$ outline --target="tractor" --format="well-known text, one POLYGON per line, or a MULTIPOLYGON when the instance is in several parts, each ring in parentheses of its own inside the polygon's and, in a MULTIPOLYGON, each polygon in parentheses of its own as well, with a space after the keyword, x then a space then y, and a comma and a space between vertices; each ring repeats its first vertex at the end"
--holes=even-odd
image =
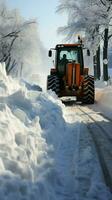
MULTIPOLYGON (((89 75, 89 68, 85 67, 84 66, 83 55, 83 51, 84 47, 82 43, 83 42, 79 42, 75 44, 57 44, 55 48, 51 48, 49 51, 49 57, 52 57, 52 52, 54 49, 55 53, 55 67, 50 69, 50 75, 48 75, 47 80, 47 90, 51 90, 55 92, 56 93, 58 97, 75 96, 77 101, 79 101, 85 104, 93 104, 94 102, 94 98, 95 94, 94 89, 94 77, 91 75, 89 75)), ((89 57, 90 52, 87 48, 87 54, 89 57)))

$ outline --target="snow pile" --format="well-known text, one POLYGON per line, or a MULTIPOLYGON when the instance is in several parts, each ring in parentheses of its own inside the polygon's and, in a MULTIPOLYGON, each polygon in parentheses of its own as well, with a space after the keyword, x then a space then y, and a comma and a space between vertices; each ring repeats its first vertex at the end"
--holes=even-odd
POLYGON ((17 91, 20 87, 20 85, 17 81, 13 80, 12 79, 12 78, 6 76, 5 65, 5 63, 3 63, 1 64, 0 62, 0 96, 5 96, 14 92, 15 91, 17 91))
POLYGON ((96 103, 92 106, 91 107, 95 110, 100 112, 100 111, 104 113, 105 115, 111 117, 112 119, 112 86, 110 82, 108 86, 107 83, 101 81, 97 81, 96 84, 96 93, 95 97, 96 103))
POLYGON ((37 73, 33 74, 32 75, 28 77, 28 81, 31 83, 36 84, 40 83, 39 84, 44 91, 46 90, 47 76, 49 74, 46 73, 42 74, 44 73, 39 74, 41 73, 35 74, 37 73))
POLYGON ((53 186, 55 183, 55 175, 53 158, 54 152, 54 144, 56 146, 65 126, 64 118, 63 120, 62 116, 62 112, 60 107, 55 103, 55 99, 49 95, 36 90, 25 83, 25 85, 21 83, 23 86, 19 85, 19 83, 6 76, 5 71, 1 68, 4 66, 0 65, 0 187, 0 199, 10 200, 17 199, 21 200, 30 199, 39 199, 43 200, 48 199, 55 199, 54 190, 53 186), (25 86, 27 85, 27 89, 25 86))

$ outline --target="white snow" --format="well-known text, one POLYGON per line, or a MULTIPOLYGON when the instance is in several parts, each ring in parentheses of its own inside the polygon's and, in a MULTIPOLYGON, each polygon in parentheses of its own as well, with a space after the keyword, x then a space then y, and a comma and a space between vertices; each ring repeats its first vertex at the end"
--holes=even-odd
POLYGON ((96 103, 90 107, 96 111, 98 111, 105 114, 108 117, 112 118, 112 80, 110 79, 108 83, 106 82, 98 81, 96 82, 95 97, 96 103))
MULTIPOLYGON (((0 200, 38 200, 76 200, 110 200, 112 196, 109 190, 105 185, 94 146, 89 135, 86 127, 77 113, 69 112, 53 92, 46 92, 40 91, 40 87, 31 84, 24 80, 18 81, 6 76, 4 65, 0 65, 0 200)), ((109 99, 107 103, 112 103, 109 99)), ((104 88, 98 90, 101 92, 104 88)), ((109 85, 108 91, 111 89, 109 85)), ((111 94, 109 98, 111 99, 111 94)))

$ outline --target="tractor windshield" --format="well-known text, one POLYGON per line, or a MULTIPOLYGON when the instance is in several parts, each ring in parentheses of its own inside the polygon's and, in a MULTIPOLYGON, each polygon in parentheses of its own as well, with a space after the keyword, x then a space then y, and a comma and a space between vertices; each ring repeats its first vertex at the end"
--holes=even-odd
POLYGON ((78 62, 78 51, 76 50, 63 50, 61 52, 60 50, 59 59, 60 62, 63 58, 65 54, 66 56, 66 60, 67 58, 68 62, 74 61, 78 62))
POLYGON ((57 68, 60 75, 62 74, 63 75, 65 74, 66 68, 67 63, 73 62, 80 63, 80 52, 81 52, 79 48, 75 47, 76 48, 59 48, 57 51, 57 68))

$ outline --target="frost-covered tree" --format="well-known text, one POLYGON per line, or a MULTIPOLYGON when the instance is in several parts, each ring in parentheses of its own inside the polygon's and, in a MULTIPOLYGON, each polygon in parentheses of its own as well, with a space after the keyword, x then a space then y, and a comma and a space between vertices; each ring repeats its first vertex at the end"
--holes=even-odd
POLYGON ((67 39, 69 39, 73 41, 75 40, 75 34, 81 34, 84 38, 85 36, 85 41, 89 40, 88 41, 87 45, 92 47, 93 43, 92 44, 93 39, 93 35, 95 35, 97 23, 96 24, 96 19, 94 15, 95 14, 91 14, 91 5, 94 4, 90 1, 86 0, 85 1, 79 0, 71 0, 67 1, 65 0, 61 0, 62 3, 58 6, 58 11, 62 11, 66 10, 68 14, 68 21, 67 26, 59 28, 59 31, 63 31, 67 33, 68 33, 67 39), (88 34, 89 32, 89 36, 88 34))
POLYGON ((7 74, 20 75, 24 72, 25 73, 30 73, 29 68, 32 72, 32 68, 38 68, 36 67, 42 65, 41 61, 42 59, 42 53, 44 49, 40 40, 38 32, 38 26, 36 20, 24 20, 24 18, 20 15, 19 11, 15 9, 11 10, 8 9, 5 4, 1 4, 0 9, 0 62, 5 62, 6 64, 6 68, 7 74))
MULTIPOLYGON (((96 10, 96 6, 92 1, 88 0, 83 1, 81 0, 77 1, 71 0, 68 2, 67 2, 63 0, 59 6, 58 9, 58 11, 65 10, 65 8, 68 13, 68 23, 66 27, 63 27, 58 30, 62 32, 64 32, 63 31, 68 33, 68 39, 72 40, 73 43, 77 37, 74 36, 79 34, 82 35, 85 46, 86 46, 92 50, 93 50, 93 54, 96 54, 96 50, 99 49, 99 43, 100 37, 98 37, 99 27, 98 21, 96 19, 95 14, 92 14, 91 10, 94 6, 94 10, 96 10), (97 33, 97 38, 96 36, 97 33)), ((100 64, 99 62, 97 73, 95 73, 96 77, 98 77, 99 79, 100 73, 100 64)), ((94 56, 94 61, 96 61, 96 56, 94 56)), ((95 72, 96 70, 96 63, 95 65, 95 72)), ((98 53, 97 54, 98 56, 98 53)))
POLYGON ((112 35, 111 22, 112 24, 112 0, 100 0, 102 5, 104 9, 106 14, 105 19, 106 17, 106 23, 103 28, 104 28, 104 38, 103 53, 103 78, 106 82, 108 79, 108 48, 109 40, 111 39, 112 35))
MULTIPOLYGON (((108 40, 112 35, 111 36, 111 31, 109 36, 108 33, 107 29, 110 31, 110 25, 112 17, 111 15, 112 7, 112 1, 110 0, 93 0, 95 1, 89 0, 68 0, 70 1, 64 0, 60 0, 60 4, 58 7, 58 11, 67 11, 68 15, 68 23, 66 27, 60 27, 59 31, 68 33, 68 39, 72 39, 73 42, 74 40, 74 34, 81 34, 84 38, 85 44, 90 48, 93 50, 93 51, 95 55, 97 50, 97 56, 99 51, 100 53, 99 43, 100 45, 101 40, 104 40, 104 46, 103 55, 104 65, 103 69, 104 73, 104 79, 105 81, 108 77, 107 64, 106 62, 107 58, 107 54, 105 53, 108 49, 108 40)), ((99 60, 99 55, 98 58, 99 60)))

